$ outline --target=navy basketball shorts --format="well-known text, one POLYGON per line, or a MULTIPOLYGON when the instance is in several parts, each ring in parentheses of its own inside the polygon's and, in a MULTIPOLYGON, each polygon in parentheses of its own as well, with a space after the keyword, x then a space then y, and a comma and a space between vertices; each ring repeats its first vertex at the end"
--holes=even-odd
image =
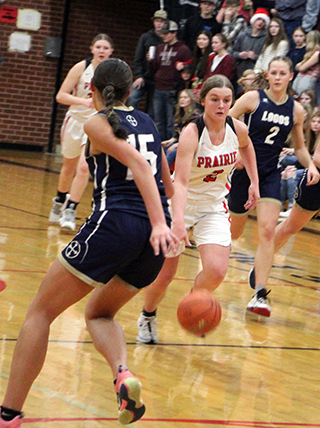
MULTIPOLYGON (((243 214, 247 212, 244 206, 248 198, 248 189, 250 185, 250 180, 244 167, 242 170, 234 170, 231 177, 231 188, 228 199, 229 210, 233 213, 238 214, 243 214)), ((280 185, 281 179, 280 170, 278 169, 271 173, 264 175, 259 173, 259 182, 260 198, 275 199, 281 201, 280 185)))
POLYGON ((73 274, 91 286, 100 286, 107 283, 112 277, 117 276, 128 284, 138 289, 148 286, 157 276, 164 262, 164 257, 161 252, 157 257, 149 241, 152 230, 149 219, 137 216, 121 211, 112 210, 93 213, 75 237, 59 255, 60 262, 73 274))
POLYGON ((305 210, 310 211, 318 211, 320 208, 320 181, 316 184, 307 186, 307 170, 304 170, 303 174, 296 188, 295 193, 295 201, 299 206, 305 210))

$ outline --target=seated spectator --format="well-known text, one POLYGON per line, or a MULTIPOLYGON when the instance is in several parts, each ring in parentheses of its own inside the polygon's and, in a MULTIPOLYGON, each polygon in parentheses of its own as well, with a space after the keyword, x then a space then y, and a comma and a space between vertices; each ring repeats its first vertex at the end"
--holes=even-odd
POLYGON ((209 77, 214 75, 221 74, 227 77, 232 82, 234 78, 236 69, 236 65, 235 61, 232 56, 228 52, 228 39, 223 34, 219 33, 212 37, 212 42, 211 44, 213 52, 209 55, 206 68, 206 72, 204 77, 204 81, 209 77))
POLYGON ((270 20, 268 11, 261 8, 256 10, 256 12, 252 17, 250 21, 251 25, 238 36, 232 47, 231 54, 237 63, 237 79, 240 79, 244 71, 248 69, 254 69, 256 61, 262 50, 266 36, 266 31, 265 27, 268 27, 270 20))
POLYGON ((307 34, 306 41, 306 52, 302 61, 296 65, 296 69, 298 72, 298 74, 293 81, 292 87, 298 97, 299 97, 304 90, 310 89, 316 91, 317 89, 317 82, 320 76, 320 64, 319 60, 320 46, 320 32, 316 30, 312 30, 307 34))
POLYGON ((175 84, 172 91, 172 99, 174 106, 176 106, 178 101, 178 97, 179 93, 185 89, 191 89, 192 85, 192 73, 191 68, 192 70, 191 64, 186 64, 183 68, 180 73, 181 77, 180 78, 175 84))
POLYGON ((229 41, 230 45, 231 46, 241 32, 243 32, 247 27, 247 22, 245 18, 239 13, 240 7, 240 0, 226 0, 226 5, 222 22, 222 29, 221 33, 225 35, 229 41))
POLYGON ((200 11, 198 14, 192 16, 186 21, 184 29, 181 38, 190 49, 192 52, 195 46, 198 35, 204 30, 210 31, 213 35, 221 31, 221 25, 216 20, 215 16, 213 16, 213 12, 216 8, 215 0, 201 0, 199 5, 200 11))
POLYGON ((280 18, 272 18, 270 24, 268 28, 266 37, 264 45, 255 65, 254 70, 260 72, 265 72, 268 70, 269 62, 276 56, 286 56, 289 49, 289 45, 283 24, 280 18))
POLYGON ((310 105, 312 113, 317 107, 316 96, 316 95, 315 91, 311 90, 305 90, 300 94, 299 101, 302 105, 310 105))
MULTIPOLYGON (((240 5, 239 6, 239 15, 243 16, 245 19, 248 25, 253 14, 254 9, 252 0, 239 0, 240 5)), ((224 0, 224 1, 217 15, 217 22, 222 23, 224 19, 224 15, 226 10, 227 4, 227 0, 224 0)))
POLYGON ((263 89, 267 88, 268 81, 264 78, 266 77, 261 73, 255 73, 253 69, 248 69, 243 72, 242 78, 238 79, 237 84, 241 89, 241 91, 238 96, 239 97, 248 91, 252 90, 263 89))
POLYGON ((294 30, 292 37, 295 46, 288 51, 287 55, 291 60, 293 65, 294 73, 294 78, 297 76, 298 72, 295 68, 297 64, 301 62, 302 61, 306 51, 306 33, 304 29, 300 26, 294 30))
POLYGON ((212 35, 209 31, 203 30, 197 37, 196 45, 193 52, 193 59, 186 63, 178 62, 176 64, 176 69, 181 70, 187 65, 191 65, 192 81, 192 87, 194 91, 196 98, 199 99, 200 90, 202 86, 203 80, 205 74, 207 61, 209 55, 212 51, 211 43, 212 35))
POLYGON ((201 111, 197 107, 197 102, 194 95, 193 91, 189 89, 185 89, 179 93, 178 100, 178 104, 176 108, 175 117, 174 134, 172 138, 168 140, 162 142, 162 144, 166 153, 168 163, 172 172, 173 169, 173 164, 175 160, 180 134, 183 128, 189 123, 197 117, 201 115, 201 111))

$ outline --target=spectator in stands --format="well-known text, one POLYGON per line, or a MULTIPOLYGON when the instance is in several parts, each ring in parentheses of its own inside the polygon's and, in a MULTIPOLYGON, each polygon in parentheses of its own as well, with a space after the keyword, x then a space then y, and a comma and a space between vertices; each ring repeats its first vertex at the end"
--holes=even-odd
POLYGON ((172 138, 166 141, 163 141, 162 144, 165 150, 167 158, 168 163, 171 170, 173 169, 173 165, 176 157, 177 148, 179 140, 180 135, 184 127, 193 120, 197 117, 201 115, 201 111, 197 107, 197 101, 192 90, 186 89, 180 92, 178 96, 178 106, 177 104, 174 120, 175 118, 174 127, 174 134, 172 138))
POLYGON ((155 84, 153 76, 148 67, 147 54, 151 46, 156 46, 164 42, 163 41, 159 31, 160 31, 167 17, 167 12, 163 10, 157 10, 152 17, 153 24, 153 28, 140 36, 136 49, 134 60, 134 69, 135 79, 132 86, 132 90, 126 104, 137 108, 140 101, 144 94, 146 94, 146 112, 153 118, 153 102, 154 86, 155 84))
POLYGON ((192 88, 197 99, 199 99, 200 92, 203 82, 204 76, 206 71, 207 61, 209 55, 212 51, 211 43, 212 35, 210 31, 204 30, 197 37, 196 45, 193 52, 193 58, 187 63, 176 63, 176 69, 180 70, 187 65, 191 65, 192 81, 192 88))
POLYGON ((266 36, 266 27, 269 27, 270 20, 268 11, 262 8, 258 8, 250 21, 251 26, 249 27, 240 34, 235 41, 232 47, 231 54, 237 63, 237 78, 240 79, 244 71, 248 69, 254 69, 256 61, 262 50, 266 36))
POLYGON ((191 50, 181 41, 177 39, 178 26, 176 22, 167 20, 161 30, 164 43, 157 46, 154 59, 150 59, 148 55, 150 69, 154 74, 155 81, 154 104, 154 118, 160 134, 162 141, 170 139, 172 137, 174 129, 174 106, 172 102, 172 92, 174 85, 180 80, 180 73, 176 68, 176 62, 186 62, 192 58, 191 50))
POLYGON ((192 52, 195 46, 198 35, 204 30, 210 31, 213 35, 221 31, 221 26, 213 15, 213 12, 216 8, 215 0, 201 0, 199 5, 200 9, 199 13, 195 15, 190 17, 186 22, 182 35, 182 39, 190 49, 192 52))
POLYGON ((268 69, 269 63, 274 57, 279 56, 286 56, 289 49, 289 45, 282 21, 278 18, 272 18, 270 24, 268 28, 266 37, 264 45, 255 65, 254 70, 258 72, 266 72, 268 69))
POLYGON ((297 27, 302 25, 302 19, 305 14, 306 10, 306 6, 307 0, 275 0, 275 8, 276 12, 282 20, 291 48, 294 47, 294 44, 292 36, 294 31, 297 27))
POLYGON ((228 52, 228 39, 223 34, 219 33, 212 37, 212 44, 211 42, 213 52, 209 55, 207 63, 206 72, 204 78, 204 82, 208 77, 219 74, 226 76, 232 82, 235 75, 236 69, 236 65, 235 61, 232 56, 228 52))
POLYGON ((223 18, 221 22, 222 24, 222 29, 221 33, 225 35, 229 41, 230 45, 231 46, 241 32, 243 32, 247 27, 247 22, 244 16, 240 14, 240 0, 226 0, 226 5, 224 9, 223 18))
POLYGON ((316 95, 315 91, 311 90, 305 90, 300 94, 299 101, 302 105, 310 105, 312 112, 317 108, 316 95))
MULTIPOLYGON (((320 63, 319 59, 320 49, 320 32, 316 30, 312 30, 307 34, 306 41, 306 52, 302 61, 296 65, 296 70, 298 71, 298 75, 296 77, 293 82, 292 88, 296 93, 298 98, 304 90, 310 89, 316 91, 317 89, 317 82, 320 76, 320 63)), ((317 94, 317 101, 319 104, 318 98, 317 94)))
POLYGON ((287 55, 291 60, 293 64, 294 72, 294 79, 297 75, 299 71, 295 70, 296 65, 302 61, 306 51, 306 31, 302 28, 304 27, 298 26, 294 31, 292 36, 293 40, 295 46, 291 48, 287 54, 287 55))

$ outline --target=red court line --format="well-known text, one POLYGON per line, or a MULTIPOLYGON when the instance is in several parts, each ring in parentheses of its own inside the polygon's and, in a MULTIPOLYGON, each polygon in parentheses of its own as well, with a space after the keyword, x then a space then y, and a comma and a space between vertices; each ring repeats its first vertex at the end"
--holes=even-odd
MULTIPOLYGON (((140 423, 147 422, 158 422, 195 424, 218 425, 233 426, 253 428, 271 428, 292 427, 290 428, 299 427, 304 427, 308 428, 313 427, 320 427, 320 424, 306 424, 300 423, 278 422, 265 422, 243 421, 214 420, 196 419, 171 419, 149 418, 144 418, 139 421, 140 423)), ((24 418, 22 422, 27 423, 50 422, 67 422, 90 421, 117 421, 117 418, 109 418, 98 417, 94 418, 24 418)))

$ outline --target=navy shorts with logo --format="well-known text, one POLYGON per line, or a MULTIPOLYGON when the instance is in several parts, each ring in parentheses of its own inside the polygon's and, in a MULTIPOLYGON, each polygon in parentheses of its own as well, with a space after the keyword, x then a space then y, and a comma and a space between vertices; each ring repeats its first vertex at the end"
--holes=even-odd
MULTIPOLYGON (((231 177, 231 188, 228 200, 229 210, 234 213, 238 214, 242 214, 247 212, 244 205, 248 199, 248 191, 250 184, 250 180, 245 169, 244 168, 239 170, 234 170, 231 177)), ((281 201, 280 185, 281 179, 280 169, 277 169, 266 175, 259 174, 259 182, 260 198, 269 198, 281 201)))
POLYGON ((304 170, 303 174, 296 188, 295 193, 295 202, 302 208, 309 211, 318 211, 320 208, 320 181, 316 184, 307 186, 307 170, 304 170))
POLYGON ((164 262, 164 257, 161 252, 157 257, 149 241, 152 229, 149 219, 137 216, 121 211, 112 210, 93 213, 74 238, 62 252, 59 257, 60 262, 72 273, 90 285, 94 286, 106 283, 116 275, 129 284, 139 289, 149 285, 157 276, 164 262))

